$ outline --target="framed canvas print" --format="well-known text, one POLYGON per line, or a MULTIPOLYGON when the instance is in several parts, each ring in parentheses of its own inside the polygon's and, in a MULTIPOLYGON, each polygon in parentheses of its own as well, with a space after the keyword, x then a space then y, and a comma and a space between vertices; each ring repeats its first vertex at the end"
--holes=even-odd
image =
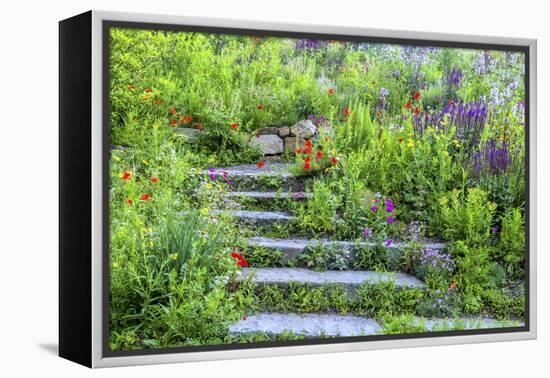
POLYGON ((98 367, 527 339, 536 338, 536 143, 536 40, 424 33, 313 25, 279 24, 231 20, 91 11, 60 22, 60 356, 87 366, 98 367))

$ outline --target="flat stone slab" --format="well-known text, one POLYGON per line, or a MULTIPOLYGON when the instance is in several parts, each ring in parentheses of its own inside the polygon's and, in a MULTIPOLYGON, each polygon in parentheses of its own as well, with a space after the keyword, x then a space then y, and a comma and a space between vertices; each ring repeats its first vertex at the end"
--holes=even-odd
MULTIPOLYGON (((287 163, 275 162, 266 161, 264 167, 260 168, 255 164, 248 164, 240 165, 224 168, 223 167, 213 168, 216 175, 222 178, 225 171, 231 180, 236 177, 255 177, 261 175, 272 175, 284 178, 292 177, 289 171, 291 164, 287 163)), ((210 171, 205 169, 203 172, 205 175, 209 175, 210 171)))
MULTIPOLYGON (((431 332, 436 331, 452 330, 460 326, 461 329, 481 329, 498 328, 514 326, 522 326, 525 324, 520 321, 500 321, 486 317, 480 318, 460 318, 456 319, 452 318, 445 318, 423 319, 427 330, 431 332)), ((415 318, 418 322, 422 322, 422 318, 415 318)))
POLYGON ((229 335, 251 335, 262 334, 271 336, 275 336, 291 332, 296 335, 301 335, 307 338, 322 337, 342 337, 372 335, 378 333, 381 329, 380 325, 374 320, 349 315, 343 316, 338 315, 310 314, 301 315, 290 313, 283 314, 277 313, 260 313, 262 314, 252 315, 239 321, 229 327, 229 335))
POLYGON ((286 223, 291 221, 295 218, 289 214, 285 212, 275 211, 259 211, 237 210, 238 211, 230 210, 216 210, 215 213, 226 213, 232 216, 239 218, 244 221, 248 223, 267 225, 277 223, 286 223))
MULTIPOLYGON (((375 243, 363 242, 339 241, 332 241, 325 239, 287 239, 258 237, 249 238, 249 245, 262 247, 281 251, 286 259, 294 257, 303 252, 308 248, 316 246, 320 244, 327 247, 336 247, 351 251, 356 246, 375 246, 375 243)), ((435 250, 440 250, 446 247, 446 243, 424 243, 423 246, 435 250)), ((391 249, 402 250, 408 247, 408 243, 398 242, 394 242, 388 247, 391 249)))
POLYGON ((283 153, 283 139, 278 136, 278 130, 273 133, 265 134, 259 134, 251 138, 249 142, 250 146, 258 147, 262 151, 263 155, 275 155, 283 153))
POLYGON ((344 286, 349 291, 354 290, 362 284, 367 282, 373 284, 384 282, 393 281, 398 288, 425 288, 424 283, 415 277, 404 273, 390 273, 370 271, 337 271, 331 270, 320 272, 302 268, 242 268, 242 274, 238 276, 238 280, 243 280, 246 278, 251 278, 253 282, 258 284, 279 285, 287 285, 292 282, 319 286, 337 284, 344 286))
POLYGON ((268 192, 250 191, 248 192, 230 192, 226 193, 226 196, 231 197, 248 197, 257 201, 264 201, 278 199, 282 199, 303 200, 311 197, 313 193, 303 192, 268 192))

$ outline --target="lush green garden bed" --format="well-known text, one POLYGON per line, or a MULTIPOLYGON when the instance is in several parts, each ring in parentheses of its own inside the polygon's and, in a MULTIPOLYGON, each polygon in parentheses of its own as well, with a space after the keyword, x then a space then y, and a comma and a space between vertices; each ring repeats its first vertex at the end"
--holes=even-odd
MULTIPOLYGON (((387 333, 424 332, 426 326, 411 317, 435 318, 467 316, 522 321, 524 314, 525 194, 524 59, 521 53, 509 52, 233 36, 112 29, 110 39, 110 144, 114 146, 110 159, 110 345, 113 350, 267 340, 267 335, 237 337, 228 333, 228 326, 257 312, 350 313, 379 320, 387 333), (424 281, 424 289, 396 289, 393 283, 362 284, 352 299, 338 285, 325 287, 260 285, 237 279, 243 267, 261 268, 286 265, 317 270, 353 270, 407 273, 424 281), (250 141, 261 128, 291 126, 307 118, 319 129, 319 137, 277 157, 287 163, 293 178, 268 173, 270 163, 250 141), (289 262, 279 252, 249 245, 250 237, 346 240, 353 244, 352 259, 338 248, 308 248, 289 262), (212 172, 211 167, 228 167, 253 163, 261 174, 251 180, 255 191, 279 191, 275 200, 264 202, 227 195, 239 189, 238 178, 212 172), (285 211, 293 217, 285 224, 259 226, 239 223, 238 218, 221 210, 285 211), (297 201, 284 184, 293 179, 311 196, 297 201), (193 140, 176 134, 177 127, 201 130, 193 140), (446 243, 443 251, 423 247, 430 241, 446 243), (391 248, 405 242, 407 248, 391 248)), ((275 339, 301 338, 289 332, 275 339)))

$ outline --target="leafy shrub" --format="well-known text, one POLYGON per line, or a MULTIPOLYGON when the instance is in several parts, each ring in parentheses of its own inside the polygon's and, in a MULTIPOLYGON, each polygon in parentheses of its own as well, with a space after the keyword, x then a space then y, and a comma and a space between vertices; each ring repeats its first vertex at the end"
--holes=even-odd
POLYGON ((510 278, 516 279, 520 279, 524 277, 525 240, 525 231, 524 218, 520 209, 513 208, 508 211, 501 219, 502 228, 497 246, 494 250, 495 256, 505 264, 506 271, 510 278))

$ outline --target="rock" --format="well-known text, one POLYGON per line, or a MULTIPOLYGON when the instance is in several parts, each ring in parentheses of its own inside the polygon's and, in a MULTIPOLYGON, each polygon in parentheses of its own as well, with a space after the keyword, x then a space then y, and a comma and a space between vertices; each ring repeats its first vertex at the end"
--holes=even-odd
POLYGON ((296 136, 308 139, 315 135, 317 131, 317 129, 313 122, 309 120, 303 120, 290 127, 290 131, 292 136, 296 136))
POLYGON ((267 155, 269 156, 264 156, 264 159, 267 161, 279 161, 281 160, 281 156, 279 155, 267 155))
POLYGON ((334 130, 331 126, 327 124, 328 125, 323 125, 319 126, 317 134, 310 139, 314 142, 316 142, 320 140, 322 136, 330 137, 330 138, 334 137, 334 130))
POLYGON ((264 127, 266 128, 261 128, 256 130, 256 135, 278 135, 279 129, 280 128, 274 127, 264 127))
POLYGON ((289 137, 291 136, 284 138, 284 150, 289 152, 291 153, 295 153, 295 152, 298 147, 302 148, 304 147, 305 139, 301 137, 289 137))
POLYGON ((256 146, 261 150, 264 155, 275 155, 283 153, 283 140, 277 135, 258 135, 251 138, 250 143, 251 146, 256 146))
POLYGON ((201 131, 197 129, 189 128, 177 128, 176 131, 176 135, 181 136, 185 136, 191 141, 197 139, 201 131))
POLYGON ((301 335, 306 337, 344 337, 364 335, 373 335, 378 333, 382 328, 375 320, 349 315, 315 314, 306 314, 302 315, 290 313, 260 313, 242 319, 229 327, 229 335, 253 335, 257 334, 275 336, 290 332, 296 335, 301 335))
POLYGON ((290 134, 290 128, 288 127, 283 127, 278 129, 278 135, 283 138, 289 136, 290 134))

